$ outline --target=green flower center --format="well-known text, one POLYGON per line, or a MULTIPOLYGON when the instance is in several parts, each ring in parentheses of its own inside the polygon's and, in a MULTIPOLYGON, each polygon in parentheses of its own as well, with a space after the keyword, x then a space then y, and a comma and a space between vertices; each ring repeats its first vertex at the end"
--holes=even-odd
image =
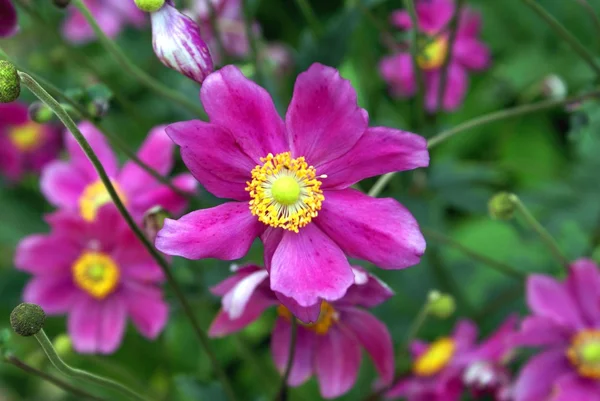
POLYGON ((587 363, 596 364, 600 364, 600 342, 591 342, 582 346, 580 352, 582 359, 587 363))
POLYGON ((274 181, 271 188, 271 192, 274 199, 281 204, 286 205, 291 205, 297 202, 300 196, 301 190, 300 186, 297 180, 290 176, 281 176, 274 181))

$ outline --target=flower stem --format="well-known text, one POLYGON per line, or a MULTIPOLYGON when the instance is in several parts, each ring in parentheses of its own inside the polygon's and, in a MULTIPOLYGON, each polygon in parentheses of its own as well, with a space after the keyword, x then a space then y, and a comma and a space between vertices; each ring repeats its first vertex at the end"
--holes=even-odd
POLYGON ((74 386, 69 383, 33 367, 22 361, 13 355, 8 355, 4 358, 4 362, 8 363, 16 367, 29 374, 51 383, 69 393, 79 398, 77 399, 85 399, 93 401, 105 401, 104 399, 91 394, 74 386))
POLYGON ((97 375, 88 372, 83 370, 74 368, 65 363, 58 354, 43 329, 33 336, 37 339, 37 340, 50 361, 58 371, 65 375, 87 381, 101 386, 110 389, 117 391, 131 399, 144 401, 146 398, 119 382, 97 375))
POLYGON ((285 401, 287 398, 287 382, 293 367, 295 352, 296 341, 297 339, 298 324, 296 319, 293 318, 289 320, 291 325, 290 336, 290 344, 288 354, 287 362, 282 379, 280 389, 277 394, 274 401, 285 401))
POLYGON ((44 103, 50 107, 71 133, 93 165, 111 198, 113 202, 133 232, 160 267, 177 298, 204 350, 208 355, 217 374, 223 385, 224 389, 232 401, 237 400, 228 379, 219 363, 215 353, 212 349, 207 334, 200 326, 192 308, 172 273, 166 260, 162 255, 145 236, 140 228, 135 222, 120 199, 104 168, 87 141, 71 118, 55 99, 51 96, 30 76, 20 71, 21 82, 37 97, 44 103))
POLYGON ((437 101, 436 105, 438 113, 443 109, 443 104, 446 91, 447 81, 448 83, 449 68, 453 54, 453 48, 457 35, 459 22, 464 2, 464 0, 457 0, 455 8, 455 12, 449 27, 450 31, 447 44, 447 53, 442 66, 441 75, 437 95, 437 101))
POLYGON ((600 65, 597 61, 592 53, 571 33, 555 18, 546 10, 534 0, 521 0, 527 5, 536 13, 549 24, 552 29, 564 40, 568 43, 577 54, 595 71, 596 75, 600 78, 600 65))
POLYGON ((245 29, 249 44, 250 48, 251 59, 255 69, 255 74, 256 80, 259 85, 264 86, 264 76, 261 64, 259 59, 258 46, 255 33, 253 29, 253 20, 254 16, 251 7, 251 0, 242 0, 242 3, 245 29))
POLYGON ((318 20, 310 4, 307 0, 296 0, 296 4, 302 13, 305 19, 308 23, 312 31, 314 38, 317 39, 321 36, 322 31, 318 20))
POLYGON ((424 325, 426 321, 429 314, 429 303, 430 302, 426 301, 421 308, 418 313, 416 317, 409 328, 409 329, 401 350, 401 356, 404 356, 404 353, 409 349, 411 342, 415 340, 419 332, 424 325))
POLYGON ((91 27, 105 49, 114 59, 126 71, 140 83, 161 96, 181 105, 197 116, 205 117, 206 115, 203 109, 194 102, 181 95, 176 91, 169 88, 158 81, 134 64, 125 54, 111 39, 106 36, 97 23, 89 10, 82 0, 73 0, 72 3, 82 14, 91 27))
POLYGON ((411 43, 410 50, 412 58, 413 69, 417 84, 417 92, 416 96, 417 108, 416 118, 417 118, 415 126, 422 127, 425 121, 425 85, 423 73, 418 62, 418 57, 420 53, 420 39, 418 19, 414 0, 405 0, 404 2, 411 19, 412 26, 411 35, 411 43))

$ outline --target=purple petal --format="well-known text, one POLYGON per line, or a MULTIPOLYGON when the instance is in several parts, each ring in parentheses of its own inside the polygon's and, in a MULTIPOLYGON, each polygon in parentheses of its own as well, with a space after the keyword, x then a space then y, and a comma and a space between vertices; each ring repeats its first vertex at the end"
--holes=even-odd
POLYGON ((296 80, 293 96, 286 115, 286 125, 288 132, 288 138, 294 158, 304 156, 309 164, 317 167, 346 153, 354 146, 368 127, 368 121, 362 111, 358 106, 356 94, 350 82, 342 78, 336 69, 315 63, 307 71, 300 74, 296 80))
POLYGON ((250 299, 257 289, 268 277, 268 272, 265 270, 261 270, 247 276, 243 279, 230 291, 223 297, 222 302, 223 308, 226 313, 228 313, 229 317, 234 320, 239 318, 243 313, 250 299))
POLYGON ((576 303, 567 290, 565 285, 558 282, 553 278, 541 275, 531 275, 527 281, 527 302, 530 309, 537 315, 542 317, 546 317, 557 323, 568 327, 579 328, 583 327, 583 322, 576 303))
POLYGON ((116 240, 116 245, 110 254, 112 258, 121 268, 121 273, 124 280, 150 283, 153 282, 160 282, 164 280, 163 272, 137 237, 130 229, 121 223, 122 228, 112 233, 116 240))
POLYGON ((333 301, 342 297, 354 280, 354 275, 346 257, 337 245, 329 238, 314 224, 309 224, 297 233, 286 231, 273 256, 270 269, 271 289, 296 300, 300 306, 306 307, 314 305, 322 299, 333 301))
POLYGON ((392 25, 399 29, 404 30, 409 30, 412 26, 412 21, 408 11, 404 10, 396 10, 391 14, 390 21, 392 25))
POLYGON ((307 307, 300 306, 294 299, 286 296, 280 293, 275 293, 277 298, 296 318, 305 323, 313 323, 317 322, 320 316, 321 306, 321 302, 317 302, 317 303, 311 306, 307 307))
POLYGON ((576 373, 571 373, 571 374, 563 376, 557 380, 553 389, 553 394, 552 401, 598 401, 600 393, 600 382, 581 377, 576 373))
MULTIPOLYGON (((448 74, 447 83, 443 99, 443 108, 448 111, 455 111, 462 103, 468 87, 468 77, 465 69, 453 61, 448 68, 448 74)), ((426 74, 426 104, 428 111, 433 112, 437 110, 438 89, 441 83, 441 70, 434 70, 426 74)))
POLYGON ((412 56, 408 53, 399 53, 394 55, 385 57, 382 59, 379 65, 379 70, 382 77, 391 87, 391 91, 394 96, 401 97, 407 97, 411 96, 415 93, 417 88, 416 79, 413 69, 412 56))
POLYGON ((411 342, 409 346, 409 350, 413 359, 417 359, 419 357, 429 349, 430 345, 430 344, 424 341, 420 340, 415 340, 411 342))
POLYGON ((552 350, 541 353, 531 359, 522 369, 514 385, 514 401, 538 401, 545 400, 550 396, 553 386, 560 377, 569 374, 572 370, 565 356, 564 350, 560 349, 556 350, 552 350))
POLYGON ((462 352, 467 351, 472 348, 475 343, 477 339, 478 330, 476 325, 472 321, 466 320, 462 320, 457 323, 452 334, 452 337, 456 344, 457 350, 462 352))
MULTIPOLYGON (((289 386, 298 386, 305 382, 313 374, 313 359, 316 351, 317 337, 315 333, 300 326, 297 331, 293 363, 288 380, 289 386)), ((271 350, 274 362, 279 372, 283 373, 287 365, 291 337, 290 324, 284 318, 278 318, 274 327, 271 339, 271 350)))
POLYGON ((210 287, 209 290, 212 294, 219 296, 223 296, 230 291, 242 280, 255 272, 263 270, 263 268, 259 266, 250 264, 243 266, 236 270, 235 270, 234 274, 230 276, 224 280, 214 286, 210 287))
POLYGON ((488 67, 491 61, 490 51, 486 45, 480 41, 474 38, 458 38, 455 43, 453 51, 453 55, 456 59, 464 67, 473 70, 482 70, 488 67))
POLYGON ((70 275, 63 275, 55 276, 50 275, 38 276, 31 279, 26 286, 23 292, 23 299, 25 302, 37 304, 43 308, 46 313, 50 315, 57 314, 62 314, 68 312, 73 302, 73 298, 77 292, 70 275))
POLYGON ((168 306, 164 300, 160 289, 150 285, 140 284, 129 284, 121 294, 125 304, 128 313, 139 332, 146 337, 152 339, 156 338, 166 325, 168 319, 169 311, 168 306))
POLYGON ((356 381, 361 361, 361 352, 359 343, 352 333, 339 324, 330 328, 327 334, 318 337, 315 359, 315 369, 320 389, 321 395, 326 399, 338 397, 350 390, 356 381))
POLYGON ((277 304, 274 298, 265 296, 263 293, 257 292, 250 297, 241 314, 235 319, 231 318, 227 312, 221 309, 211 324, 208 334, 212 337, 220 337, 240 331, 258 319, 267 308, 277 304))
MULTIPOLYGON (((394 292, 382 281, 372 274, 367 274, 367 281, 363 283, 354 282, 356 283, 350 287, 344 297, 336 302, 336 304, 345 305, 355 305, 367 308, 372 308, 384 302, 394 295, 394 292)), ((355 275, 356 278, 356 268, 354 267, 355 275)))
MULTIPOLYGON (((128 192, 126 196, 129 202, 128 207, 135 218, 141 218, 151 207, 160 206, 173 215, 178 216, 187 209, 188 199, 166 185, 160 185, 153 188, 138 192, 128 192)), ((185 193, 192 195, 196 192, 197 186, 197 182, 191 174, 183 173, 171 179, 171 183, 177 188, 185 193)))
MULTIPOLYGON (((454 13, 454 5, 452 0, 433 0, 431 1, 421 1, 416 3, 416 9, 418 25, 420 30, 428 34, 435 34, 442 30, 450 21, 454 13)), ((406 10, 398 10, 393 13, 391 19, 392 24, 398 28, 404 30, 412 28, 412 21, 410 16, 406 10)))
POLYGON ((78 256, 81 250, 71 243, 64 240, 64 238, 52 235, 40 235, 36 234, 27 237, 20 241, 17 247, 14 263, 17 269, 25 271, 29 273, 43 275, 62 275, 70 273, 71 266, 78 256))
POLYGON ((505 321, 491 336, 479 345, 469 357, 474 361, 482 360, 492 362, 498 362, 502 363, 504 359, 515 345, 512 340, 515 333, 518 320, 518 315, 512 315, 505 320, 505 321))
POLYGON ((429 154, 427 150, 427 141, 423 137, 410 133, 390 128, 381 127, 367 128, 365 133, 353 148, 344 155, 321 166, 318 174, 324 174, 328 176, 323 181, 323 189, 330 189, 345 188, 363 179, 391 172, 410 170, 420 167, 427 167, 429 163, 429 154))
POLYGON ((23 154, 4 136, 0 136, 0 173, 11 182, 16 182, 20 180, 24 172, 23 154))
POLYGON ((18 20, 16 11, 12 3, 12 0, 0 0, 0 37, 6 37, 10 36, 14 34, 18 31, 18 20))
POLYGON ((570 273, 566 283, 567 288, 572 297, 579 306, 582 316, 591 327, 600 323, 600 272, 595 262, 588 259, 579 259, 570 266, 570 273))
POLYGON ((325 200, 316 220, 317 225, 343 249, 349 256, 367 260, 380 267, 391 269, 399 269, 418 264, 425 249, 425 241, 414 218, 406 208, 392 198, 384 199, 373 198, 353 189, 344 190, 324 192, 325 200))
POLYGON ((570 330, 550 319, 545 317, 535 316, 529 316, 524 319, 521 325, 519 332, 512 337, 512 341, 515 345, 532 346, 542 346, 566 344, 570 342, 570 338, 573 334, 570 330))
POLYGON ((158 233, 155 244, 160 251, 172 256, 180 256, 190 259, 217 258, 223 260, 234 260, 245 256, 253 242, 264 230, 264 224, 260 222, 250 213, 247 202, 229 202, 213 208, 196 211, 183 216, 178 220, 166 219, 163 229, 158 233))
MULTIPOLYGON (((118 162, 116 157, 106 139, 103 135, 92 123, 84 121, 77 126, 90 145, 95 154, 99 159, 107 174, 112 178, 116 175, 118 168, 118 162)), ((70 163, 73 168, 85 176, 91 182, 98 180, 99 176, 88 158, 72 135, 68 133, 65 139, 67 150, 70 156, 70 163)))
POLYGON ((249 200, 249 194, 245 189, 247 181, 251 180, 251 172, 257 163, 250 158, 243 150, 232 134, 227 130, 216 125, 196 120, 172 124, 167 127, 167 133, 175 143, 181 147, 181 155, 184 162, 195 178, 205 186, 208 191, 219 197, 240 200, 249 200))
POLYGON ((393 343, 389 332, 386 326, 372 315, 362 310, 355 308, 349 308, 342 311, 341 323, 347 326, 353 333, 361 344, 369 354, 380 376, 383 384, 390 384, 394 377, 395 364, 393 343))
POLYGON ((285 129, 283 121, 277 112, 270 96, 267 91, 245 77, 236 66, 228 65, 210 75, 205 81, 201 89, 201 100, 212 124, 219 126, 231 132, 237 144, 244 152, 250 156, 256 165, 260 163, 260 158, 265 156, 269 153, 277 154, 289 150, 285 140, 285 129))
MULTIPOLYGON (((10 103, 0 103, 0 125, 7 125, 12 126, 25 124, 30 121, 28 114, 28 106, 27 104, 15 101, 10 103)), ((7 1, 7 0, 0 0, 0 9, 6 5, 3 3, 7 1)), ((4 18, 3 12, 0 11, 0 15, 4 18)), ((12 0, 8 0, 8 2, 10 4, 12 0)))
POLYGON ((47 165, 42 172, 40 182, 41 190, 43 194, 49 202, 56 206, 69 209, 76 209, 80 198, 87 185, 92 182, 88 176, 82 171, 75 168, 69 163, 57 160, 47 165))
POLYGON ((464 8, 461 14, 459 24, 458 34, 458 38, 469 37, 475 37, 480 34, 482 21, 481 15, 477 12, 469 8, 464 8))

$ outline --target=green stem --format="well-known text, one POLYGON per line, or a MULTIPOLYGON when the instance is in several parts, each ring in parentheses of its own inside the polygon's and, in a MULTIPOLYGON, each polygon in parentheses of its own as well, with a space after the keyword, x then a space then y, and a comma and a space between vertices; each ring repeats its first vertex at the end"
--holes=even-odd
POLYGON ((252 12, 250 4, 251 0, 242 0, 242 4, 244 17, 244 22, 246 34, 249 42, 251 59, 255 69, 255 74, 256 80, 259 85, 264 86, 264 76, 261 63, 259 59, 258 46, 255 34, 253 28, 253 20, 254 16, 252 12))
POLYGON ((539 236, 562 266, 568 271, 570 262, 563 254, 555 240, 539 222, 522 202, 517 195, 511 193, 510 198, 524 219, 539 236))
POLYGON ((600 65, 596 60, 593 54, 571 33, 555 18, 546 10, 534 0, 521 0, 527 5, 536 13, 549 24, 552 29, 564 40, 569 44, 572 48, 595 72, 598 77, 600 77, 600 65))
POLYGON ((276 397, 275 396, 275 401, 285 401, 287 398, 287 382, 292 369, 295 355, 295 350, 297 337, 298 325, 297 320, 293 318, 289 320, 291 325, 290 334, 290 344, 289 346, 287 363, 281 380, 281 384, 280 389, 276 397))
POLYGON ((411 33, 411 43, 410 50, 412 58, 413 69, 417 83, 417 92, 416 96, 417 108, 417 114, 416 127, 422 127, 425 121, 425 85, 423 73, 419 64, 418 59, 420 52, 420 38, 417 15, 414 0, 405 0, 404 2, 411 19, 412 26, 411 33))
POLYGON ((9 355, 4 358, 4 361, 18 368, 27 373, 53 384, 61 389, 79 398, 77 399, 85 399, 93 401, 105 401, 104 399, 91 394, 74 386, 69 383, 33 367, 29 365, 12 355, 9 355))
POLYGON ((308 23, 312 31, 314 38, 318 39, 321 35, 322 31, 321 30, 320 24, 315 14, 315 13, 310 4, 308 0, 296 0, 296 4, 302 13, 305 19, 308 23))
POLYGON ((124 206, 104 168, 87 141, 71 118, 54 98, 47 93, 35 80, 25 73, 20 72, 21 82, 37 97, 44 103, 50 107, 71 133, 93 165, 111 198, 113 202, 133 232, 160 267, 177 298, 204 350, 209 357, 216 372, 231 400, 235 400, 236 398, 228 379, 220 365, 215 353, 212 349, 207 335, 200 326, 192 308, 172 273, 166 260, 147 238, 124 206))
POLYGON ((55 367, 59 371, 64 375, 84 380, 109 389, 115 390, 131 399, 144 401, 147 399, 126 386, 116 381, 97 375, 88 372, 83 370, 74 368, 65 363, 58 354, 43 329, 33 336, 38 340, 40 345, 48 357, 50 361, 55 367))
POLYGON ((194 102, 181 95, 176 91, 169 88, 158 81, 134 64, 125 54, 111 39, 106 36, 97 23, 89 10, 82 0, 73 0, 72 3, 82 14, 92 28, 100 42, 106 50, 122 68, 126 71, 140 83, 160 96, 171 100, 179 104, 198 116, 206 117, 206 115, 203 109, 194 102))
POLYGON ((438 113, 443 109, 443 105, 448 79, 450 62, 453 56, 453 48, 457 35, 459 22, 464 0, 457 0, 454 15, 449 27, 450 32, 447 44, 447 53, 442 66, 440 81, 437 94, 437 102, 436 104, 438 113))
POLYGON ((421 308, 416 317, 409 328, 409 329, 401 350, 401 357, 405 355, 403 354, 409 349, 410 345, 416 338, 419 332, 424 325, 429 314, 429 303, 430 302, 426 301, 421 308))

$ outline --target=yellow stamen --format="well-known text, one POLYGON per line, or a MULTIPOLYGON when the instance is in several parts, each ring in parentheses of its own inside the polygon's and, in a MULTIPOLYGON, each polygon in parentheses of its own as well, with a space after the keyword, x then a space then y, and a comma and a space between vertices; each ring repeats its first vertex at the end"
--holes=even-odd
POLYGON ((444 63, 447 56, 448 48, 447 39, 441 37, 436 39, 424 39, 430 41, 422 44, 424 47, 418 56, 417 61, 420 67, 425 70, 440 68, 444 63))
POLYGON ((455 352, 456 348, 455 342, 449 338, 445 337, 439 339, 430 345, 428 349, 414 362, 413 371, 417 376, 432 376, 436 374, 445 367, 449 363, 455 352))
MULTIPOLYGON (((313 331, 317 334, 322 335, 326 334, 329 330, 339 319, 339 314, 329 302, 322 301, 320 308, 320 313, 318 321, 314 323, 306 323, 298 322, 300 324, 308 329, 313 331)), ((278 314, 290 321, 293 317, 292 313, 284 305, 279 305, 277 309, 278 314)))
POLYGON ((119 281, 120 273, 118 266, 109 255, 99 252, 89 251, 82 254, 75 262, 72 267, 73 278, 76 285, 97 299, 103 299, 115 290, 119 281))
POLYGON ((276 155, 268 154, 265 158, 261 158, 262 165, 256 166, 252 171, 252 181, 247 183, 246 191, 250 193, 251 199, 249 203, 252 214, 258 217, 259 221, 271 226, 281 228, 298 233, 300 228, 306 226, 311 220, 317 216, 324 199, 320 181, 316 179, 316 171, 314 167, 308 165, 303 156, 292 160, 290 151, 276 155))
POLYGON ((42 126, 34 122, 29 122, 23 125, 12 127, 9 131, 9 137, 13 144, 20 150, 24 152, 34 150, 40 146, 42 137, 42 126))
MULTIPOLYGON (((108 203, 113 202, 103 183, 99 180, 88 185, 84 190, 79 200, 80 215, 87 221, 93 221, 96 217, 99 208, 108 203)), ((118 184, 112 181, 114 187, 122 202, 126 204, 126 199, 118 184)))
POLYGON ((567 351, 567 356, 571 363, 577 370, 581 376, 592 379, 600 380, 600 330, 583 330, 576 335, 572 340, 571 345, 567 351))

